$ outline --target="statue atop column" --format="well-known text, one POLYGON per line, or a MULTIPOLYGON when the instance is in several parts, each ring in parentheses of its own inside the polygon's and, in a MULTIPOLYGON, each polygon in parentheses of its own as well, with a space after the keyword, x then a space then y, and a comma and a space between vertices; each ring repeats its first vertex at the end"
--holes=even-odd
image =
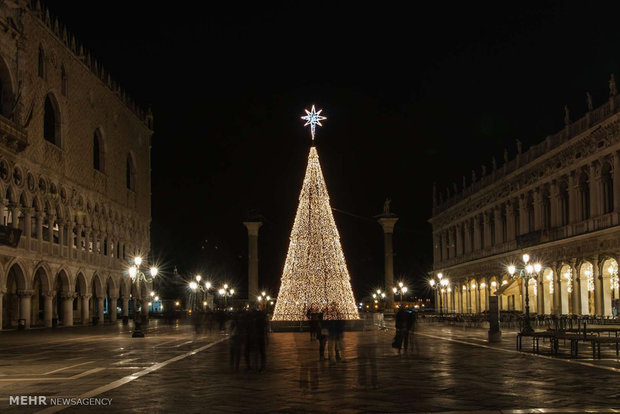
POLYGON ((586 99, 588 111, 592 111, 593 110, 593 106, 592 97, 590 93, 591 92, 586 92, 586 99))
POLYGON ((565 112, 564 118, 564 122, 567 127, 570 123, 570 111, 567 104, 566 106, 565 104, 564 109, 564 114, 565 112))
POLYGON ((615 79, 615 75, 613 73, 610 75, 609 86, 609 92, 610 98, 615 96, 617 93, 617 91, 615 79))
POLYGON ((383 210, 383 214, 388 216, 391 215, 390 208, 391 204, 391 200, 390 198, 386 198, 386 199, 384 202, 383 210))
POLYGON ((505 164, 509 163, 508 162, 508 152, 506 148, 505 147, 503 154, 504 165, 505 164))
POLYGON ((492 156, 492 169, 494 172, 497 168, 497 164, 495 156, 492 156))
POLYGON ((520 140, 518 139, 516 139, 517 151, 518 154, 521 154, 522 152, 522 144, 520 140))

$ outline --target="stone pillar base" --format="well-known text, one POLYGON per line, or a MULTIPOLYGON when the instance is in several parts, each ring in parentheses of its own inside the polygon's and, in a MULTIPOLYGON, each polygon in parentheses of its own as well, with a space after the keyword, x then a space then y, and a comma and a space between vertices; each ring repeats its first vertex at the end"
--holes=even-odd
POLYGON ((493 331, 489 330, 488 333, 488 342, 490 343, 494 343, 501 342, 501 331, 493 331))

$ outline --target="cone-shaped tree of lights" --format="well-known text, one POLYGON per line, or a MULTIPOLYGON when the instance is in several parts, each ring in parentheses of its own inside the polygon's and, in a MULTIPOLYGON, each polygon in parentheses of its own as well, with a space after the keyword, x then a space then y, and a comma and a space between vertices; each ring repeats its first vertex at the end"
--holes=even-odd
POLYGON ((274 313, 273 320, 301 321, 307 319, 307 309, 312 306, 319 311, 324 311, 324 319, 333 319, 350 320, 359 318, 339 235, 331 210, 327 189, 321 169, 316 148, 312 145, 309 155, 307 168, 300 195, 298 207, 290 238, 290 242, 274 313))

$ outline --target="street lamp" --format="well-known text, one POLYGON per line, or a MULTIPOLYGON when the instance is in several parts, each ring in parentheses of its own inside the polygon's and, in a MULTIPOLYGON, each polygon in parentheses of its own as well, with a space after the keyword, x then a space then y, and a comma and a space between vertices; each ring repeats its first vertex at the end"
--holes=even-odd
MULTIPOLYGON (((149 274, 148 276, 143 272, 141 267, 142 261, 142 257, 138 256, 133 259, 134 264, 129 268, 128 272, 132 283, 134 283, 136 287, 135 291, 136 293, 136 297, 134 301, 134 331, 131 337, 144 337, 144 334, 141 329, 142 325, 141 315, 142 311, 141 284, 144 283, 153 283, 154 279, 158 273, 158 269, 154 266, 150 267, 149 274)), ((154 297, 154 292, 151 292, 151 296, 154 297)))
POLYGON ((536 280, 540 275, 543 266, 540 263, 530 264, 530 257, 527 253, 522 256, 523 266, 519 268, 513 265, 509 265, 507 269, 511 277, 516 280, 521 279, 525 280, 525 318, 523 327, 521 333, 530 335, 534 330, 531 325, 529 310, 529 283, 530 279, 536 280))
POLYGON ((223 296, 225 300, 225 306, 227 309, 227 305, 228 297, 232 297, 234 295, 235 291, 235 290, 231 288, 229 290, 228 284, 224 284, 223 288, 219 289, 218 294, 219 292, 220 296, 223 296))
POLYGON ((439 291, 439 303, 440 315, 443 315, 442 297, 442 293, 444 293, 449 284, 448 278, 444 278, 443 273, 437 273, 437 281, 433 278, 429 279, 429 284, 432 289, 439 291))
POLYGON ((403 297, 403 294, 406 294, 408 290, 408 289, 404 284, 403 282, 399 282, 398 287, 393 287, 393 289, 392 289, 394 294, 399 294, 400 296, 400 300, 402 306, 403 297))

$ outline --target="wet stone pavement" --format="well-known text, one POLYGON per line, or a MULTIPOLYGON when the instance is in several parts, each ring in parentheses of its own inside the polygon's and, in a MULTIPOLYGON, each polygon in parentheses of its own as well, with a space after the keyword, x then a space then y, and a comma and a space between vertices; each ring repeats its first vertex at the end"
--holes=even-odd
MULTIPOLYGON (((318 341, 310 341, 308 333, 272 333, 267 350, 267 368, 261 374, 254 369, 246 370, 243 358, 238 373, 230 369, 227 338, 219 332, 195 336, 188 327, 163 328, 152 331, 142 343, 121 333, 90 338, 84 343, 77 337, 61 344, 41 346, 39 352, 53 351, 38 357, 35 349, 26 348, 35 358, 35 364, 49 364, 55 352, 69 352, 86 364, 48 375, 67 377, 100 368, 79 378, 48 382, 49 378, 34 383, 0 382, 0 412, 54 412, 32 407, 8 407, 7 395, 60 395, 67 396, 94 395, 112 399, 112 407, 70 407, 61 412, 119 413, 284 412, 469 412, 582 412, 586 409, 613 412, 620 407, 620 362, 613 352, 606 352, 602 361, 592 361, 586 349, 579 360, 536 356, 514 351, 514 333, 504 333, 503 343, 491 346, 485 342, 486 331, 420 323, 416 338, 416 347, 401 355, 391 348, 393 331, 347 332, 345 338, 345 361, 333 364, 318 359, 318 341), (129 353, 119 356, 120 348, 129 353)), ((2 369, 10 355, 0 347, 2 369)), ((53 371, 51 365, 37 372, 53 371)))

